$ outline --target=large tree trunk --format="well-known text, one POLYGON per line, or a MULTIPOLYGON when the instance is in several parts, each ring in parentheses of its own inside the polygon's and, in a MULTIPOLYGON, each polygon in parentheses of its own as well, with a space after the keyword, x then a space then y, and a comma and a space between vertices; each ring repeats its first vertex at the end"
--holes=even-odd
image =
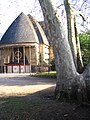
POLYGON ((52 44, 55 57, 56 68, 57 74, 57 80, 56 85, 55 94, 57 98, 61 98, 65 97, 71 99, 69 98, 74 98, 75 95, 78 100, 78 95, 80 96, 79 98, 84 99, 86 98, 85 93, 85 81, 83 79, 83 75, 79 75, 76 70, 75 65, 73 61, 73 57, 72 55, 71 48, 65 34, 65 32, 62 25, 58 12, 55 6, 54 0, 39 0, 44 16, 46 24, 48 28, 49 32, 51 36, 50 43, 52 44), (73 89, 74 88, 76 89, 73 89))
POLYGON ((77 51, 76 44, 75 33, 74 20, 74 10, 73 12, 72 8, 70 4, 70 0, 64 0, 65 9, 66 11, 67 21, 68 35, 68 39, 71 49, 74 61, 75 65, 76 69, 77 67, 77 51))
POLYGON ((71 0, 64 0, 65 9, 66 11, 67 21, 68 35, 69 44, 70 44, 73 57, 75 65, 78 71, 78 72, 82 72, 83 66, 82 58, 81 55, 80 46, 78 34, 77 30, 76 21, 76 16, 74 11, 71 6, 70 1, 71 0))

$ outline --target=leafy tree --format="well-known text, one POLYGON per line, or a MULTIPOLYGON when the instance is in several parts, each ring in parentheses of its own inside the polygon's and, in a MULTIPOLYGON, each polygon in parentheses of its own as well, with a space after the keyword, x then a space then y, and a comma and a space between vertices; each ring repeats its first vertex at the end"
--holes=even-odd
POLYGON ((81 46, 82 56, 84 65, 85 67, 88 63, 90 58, 90 31, 85 32, 81 33, 80 32, 79 37, 81 46))

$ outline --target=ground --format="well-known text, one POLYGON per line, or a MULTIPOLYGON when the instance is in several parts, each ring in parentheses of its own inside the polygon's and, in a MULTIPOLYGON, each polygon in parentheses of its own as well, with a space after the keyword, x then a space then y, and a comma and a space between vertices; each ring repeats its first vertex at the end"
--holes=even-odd
POLYGON ((43 78, 27 76, 18 76, 20 77, 14 76, 13 77, 7 76, 1 76, 0 79, 0 120, 89 120, 90 118, 90 105, 88 104, 77 104, 73 102, 61 101, 56 100, 54 96, 55 84, 56 80, 51 78, 43 78))

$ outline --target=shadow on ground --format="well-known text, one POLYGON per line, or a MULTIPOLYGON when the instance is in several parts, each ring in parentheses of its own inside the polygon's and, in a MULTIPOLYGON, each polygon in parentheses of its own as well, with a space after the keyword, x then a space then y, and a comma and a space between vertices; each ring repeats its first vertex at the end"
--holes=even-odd
POLYGON ((0 78, 0 97, 9 96, 17 96, 30 94, 35 93, 39 91, 41 91, 50 87, 55 86, 55 84, 56 80, 54 79, 41 78, 37 77, 32 77, 28 76, 24 77, 25 76, 21 77, 14 77, 0 78))
POLYGON ((55 100, 54 95, 54 93, 55 87, 50 87, 50 88, 31 94, 29 94, 25 96, 12 97, 4 98, 4 97, 0 99, 0 120, 90 120, 90 108, 89 106, 84 104, 80 105, 77 105, 73 103, 62 102, 55 100))
POLYGON ((16 86, 16 85, 20 86, 33 85, 42 85, 51 84, 55 84, 56 80, 56 78, 45 78, 35 77, 27 76, 29 77, 25 76, 27 77, 10 77, 0 78, 0 85, 7 86, 16 86))

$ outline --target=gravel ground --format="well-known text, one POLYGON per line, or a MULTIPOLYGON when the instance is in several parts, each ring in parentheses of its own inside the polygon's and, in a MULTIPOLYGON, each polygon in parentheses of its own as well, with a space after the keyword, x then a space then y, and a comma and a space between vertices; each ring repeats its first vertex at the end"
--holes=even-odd
POLYGON ((53 80, 46 78, 42 78, 44 79, 37 77, 32 77, 29 75, 13 75, 15 74, 11 75, 7 74, 9 75, 4 74, 6 75, 0 75, 0 97, 9 96, 19 96, 17 95, 21 96, 19 95, 23 96, 27 94, 31 94, 36 92, 41 91, 48 88, 55 86, 55 79, 51 79, 53 80))

